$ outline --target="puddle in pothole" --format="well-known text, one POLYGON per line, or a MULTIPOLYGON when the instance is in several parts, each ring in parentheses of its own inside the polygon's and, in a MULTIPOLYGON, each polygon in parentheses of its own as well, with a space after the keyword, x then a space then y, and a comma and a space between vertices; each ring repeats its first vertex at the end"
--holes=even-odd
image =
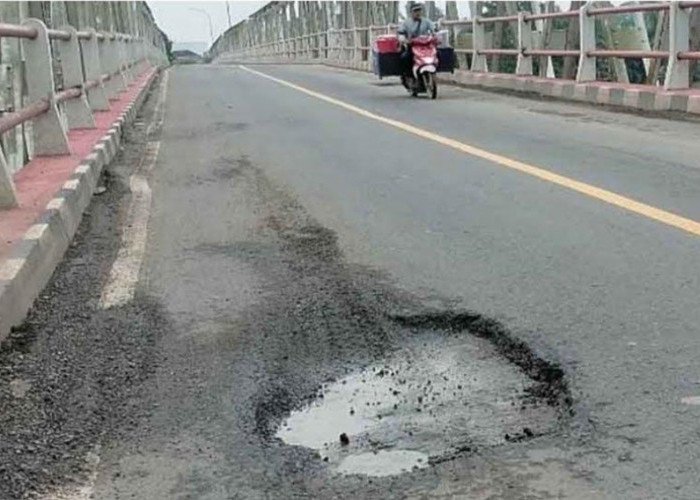
POLYGON ((306 407, 294 412, 279 427, 276 435, 286 443, 314 449, 340 473, 376 475, 398 474, 427 464, 429 458, 436 459, 453 453, 502 444, 509 441, 546 433, 554 429, 557 421, 556 409, 531 397, 527 390, 536 383, 518 368, 499 355, 489 341, 468 334, 447 336, 439 332, 424 332, 388 357, 384 363, 375 364, 335 382, 323 386, 317 399, 306 407), (341 444, 339 437, 344 433, 349 437, 349 443, 341 444))

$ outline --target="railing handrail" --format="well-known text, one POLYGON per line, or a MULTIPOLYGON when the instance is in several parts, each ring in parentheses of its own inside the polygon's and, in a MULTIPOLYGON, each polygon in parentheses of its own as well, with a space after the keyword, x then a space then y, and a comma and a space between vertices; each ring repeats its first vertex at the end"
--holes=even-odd
MULTIPOLYGON (((149 38, 118 32, 97 32, 93 30, 78 31, 73 27, 48 28, 41 19, 27 18, 22 24, 0 23, 0 38, 19 38, 26 63, 22 75, 26 86, 29 103, 16 110, 0 112, 0 135, 30 120, 44 125, 34 128, 34 155, 69 154, 68 131, 78 128, 91 128, 95 126, 94 111, 111 109, 109 101, 126 89, 135 76, 146 69, 137 67, 144 61, 152 60, 156 64, 165 61, 164 41, 157 39, 158 32, 151 18, 145 17, 137 29, 148 29, 149 38), (65 88, 55 88, 55 63, 59 63, 65 88)), ((17 206, 17 196, 12 178, 13 173, 0 149, 0 181, 3 186, 0 199, 0 208, 17 206)), ((137 18, 127 26, 136 31, 137 18)), ((19 158, 19 163, 23 163, 24 158, 19 158)))
MULTIPOLYGON (((17 111, 0 115, 0 134, 4 133, 21 124, 45 113, 49 108, 49 100, 44 98, 29 104, 17 111)), ((9 37, 24 38, 33 40, 39 35, 36 29, 20 25, 5 23, 0 23, 0 37, 9 37)), ((73 87, 55 93, 55 101, 58 103, 77 98, 82 95, 81 87, 73 87)), ((103 74, 99 80, 92 80, 83 84, 86 90, 96 87, 108 80, 113 76, 121 72, 121 68, 110 74, 103 74)), ((46 29, 50 39, 70 41, 72 37, 70 32, 60 30, 46 29)), ((122 33, 114 33, 110 39, 115 40, 121 39, 125 41, 138 39, 122 33)), ((76 32, 79 39, 91 39, 91 32, 76 32)), ((96 33, 98 39, 104 40, 109 37, 103 34, 96 33)), ((137 63, 143 61, 143 58, 134 62, 137 63)))
POLYGON ((556 12, 534 13, 529 13, 524 16, 524 21, 542 20, 563 18, 576 17, 580 17, 580 10, 576 9, 575 10, 556 12))
POLYGON ((0 37, 8 37, 21 38, 34 39, 39 35, 36 29, 21 25, 6 23, 0 23, 0 37))
MULTIPOLYGON (((0 23, 0 37, 35 39, 38 34, 37 29, 22 25, 9 23, 0 23)), ((101 33, 97 32, 96 36, 98 40, 102 41, 106 39, 129 41, 137 41, 142 39, 125 33, 101 33)), ((48 28, 47 31, 49 39, 69 41, 72 37, 71 33, 68 31, 48 28)), ((92 36, 91 32, 83 31, 78 31, 77 34, 78 39, 89 40, 92 36)))
POLYGON ((609 57, 627 59, 661 59, 669 57, 669 51, 635 50, 618 50, 606 49, 596 50, 598 49, 588 51, 584 54, 588 57, 609 57))
POLYGON ((656 11, 661 11, 670 9, 670 3, 644 3, 644 4, 610 7, 605 7, 586 9, 586 15, 591 17, 596 16, 610 15, 630 13, 656 11))
POLYGON ((2 134, 25 122, 44 114, 50 107, 49 99, 45 98, 30 104, 16 111, 7 113, 0 117, 0 134, 2 134))
POLYGON ((440 25, 444 25, 448 26, 455 25, 470 25, 473 23, 473 19, 464 19, 452 20, 446 19, 442 19, 439 21, 440 25))
POLYGON ((519 17, 516 15, 512 15, 508 16, 478 17, 473 20, 478 24, 485 24, 501 22, 513 22, 518 21, 519 17))

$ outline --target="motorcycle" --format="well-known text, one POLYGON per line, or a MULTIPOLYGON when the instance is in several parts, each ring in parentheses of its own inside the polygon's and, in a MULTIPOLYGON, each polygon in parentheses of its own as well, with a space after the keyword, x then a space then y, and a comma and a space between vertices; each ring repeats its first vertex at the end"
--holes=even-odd
POLYGON ((405 74, 401 76, 401 81, 403 85, 412 96, 416 97, 420 94, 427 93, 431 99, 437 99, 437 86, 436 75, 439 64, 438 53, 437 47, 440 40, 433 35, 426 35, 413 38, 409 43, 413 55, 412 74, 405 74))

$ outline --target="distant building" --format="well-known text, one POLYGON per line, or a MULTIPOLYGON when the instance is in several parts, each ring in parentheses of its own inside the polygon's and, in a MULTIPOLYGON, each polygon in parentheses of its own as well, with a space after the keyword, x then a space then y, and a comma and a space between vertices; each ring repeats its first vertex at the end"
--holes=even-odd
POLYGON ((174 50, 172 53, 174 60, 175 64, 192 64, 204 62, 202 56, 190 50, 174 50))
POLYGON ((208 49, 208 44, 204 42, 178 42, 174 41, 172 49, 174 51, 184 51, 188 50, 200 55, 201 55, 208 49))

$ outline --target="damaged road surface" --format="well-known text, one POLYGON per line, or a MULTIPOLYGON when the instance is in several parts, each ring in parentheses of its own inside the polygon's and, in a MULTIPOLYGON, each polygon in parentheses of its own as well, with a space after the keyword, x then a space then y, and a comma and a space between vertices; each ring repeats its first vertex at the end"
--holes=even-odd
MULTIPOLYGON (((105 193, 94 199, 72 247, 24 325, 0 349, 0 499, 351 499, 432 498, 501 499, 694 498, 693 458, 674 458, 666 443, 670 435, 681 435, 678 450, 698 441, 690 433, 694 400, 700 373, 669 344, 648 350, 649 298, 680 277, 681 271, 662 263, 670 250, 676 262, 688 263, 699 248, 680 235, 557 190, 330 105, 235 67, 189 66, 171 69, 161 129, 157 93, 153 91, 120 157, 104 174, 105 193), (147 246, 132 299, 105 308, 101 298, 126 241, 131 225, 147 229, 147 246), (136 172, 142 173, 153 196, 147 220, 133 222, 128 179, 136 172), (658 350, 672 351, 683 372, 666 373, 667 361, 658 350), (620 275, 618 261, 606 261, 618 251, 632 273, 620 275), (149 175, 142 162, 155 150, 159 156, 149 175), (669 379, 685 381, 677 389, 669 379)), ((364 75, 319 69, 266 67, 264 71, 409 122, 392 88, 372 86, 364 75)), ((435 107, 435 127, 458 118, 446 105, 467 94, 476 113, 484 102, 525 113, 518 99, 447 88, 435 107)), ((544 115, 565 130, 566 110, 544 115)), ((620 117, 610 133, 625 134, 632 125, 620 117)), ((698 282, 684 276, 688 297, 696 297, 698 282)), ((594 118, 612 120, 612 114, 590 110, 594 118)))

